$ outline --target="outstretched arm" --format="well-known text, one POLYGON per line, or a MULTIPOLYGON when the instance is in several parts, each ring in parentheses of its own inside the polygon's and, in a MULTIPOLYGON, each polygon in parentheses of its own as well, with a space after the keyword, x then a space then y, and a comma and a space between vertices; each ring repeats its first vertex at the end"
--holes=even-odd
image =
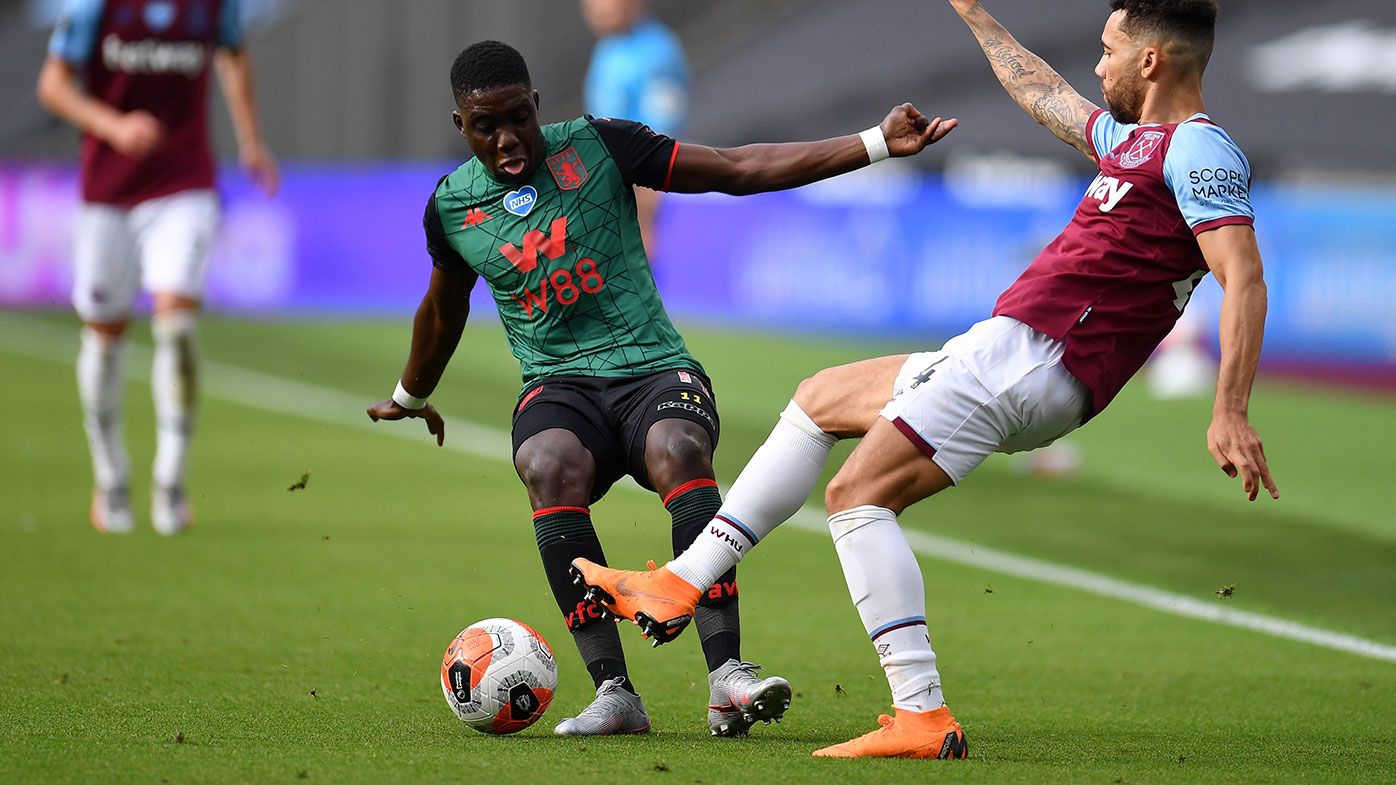
POLYGON ((433 270, 428 290, 416 313, 409 357, 399 383, 399 390, 392 398, 378 402, 369 407, 368 414, 373 421, 419 417, 425 419, 430 433, 436 437, 438 445, 444 444, 444 420, 426 400, 435 389, 458 344, 469 313, 469 295, 477 276, 469 270, 446 270, 438 267, 433 270))
POLYGON ((979 0, 950 0, 951 4, 969 27, 984 51, 996 76, 1010 95, 1026 112, 1060 139, 1094 160, 1095 156, 1087 138, 1087 123, 1097 106, 1083 97, 1043 60, 1019 44, 1013 36, 984 9, 979 0))
POLYGON ((238 144, 240 161, 255 183, 269 196, 275 195, 279 185, 279 174, 276 161, 262 140, 254 95, 252 64, 246 50, 219 49, 215 56, 215 67, 226 105, 232 120, 238 144))
MULTIPOLYGON (((872 162, 869 149, 858 134, 805 143, 759 144, 721 149, 691 144, 681 144, 675 157, 667 191, 685 193, 718 192, 743 195, 795 188, 862 168, 872 162)), ((893 108, 879 127, 889 155, 895 157, 914 155, 945 136, 959 124, 957 120, 928 119, 909 103, 893 108)))
POLYGON ((1207 434, 1209 452, 1229 477, 1241 476, 1244 489, 1250 500, 1255 501, 1262 485, 1277 500, 1280 494, 1270 472, 1261 440, 1249 421, 1248 406, 1262 345, 1267 306, 1267 289, 1263 276, 1263 267, 1254 232, 1250 226, 1230 225, 1205 232, 1198 236, 1198 242, 1209 267, 1224 291, 1219 328, 1221 359, 1212 421, 1207 434))

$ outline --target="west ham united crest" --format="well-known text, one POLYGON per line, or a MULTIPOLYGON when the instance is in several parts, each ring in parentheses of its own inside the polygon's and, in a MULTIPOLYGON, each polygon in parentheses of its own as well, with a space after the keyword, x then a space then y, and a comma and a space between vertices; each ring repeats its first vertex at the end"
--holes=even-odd
POLYGON ((561 152, 547 159, 547 163, 558 187, 562 190, 573 190, 579 188, 587 179, 588 173, 579 155, 573 147, 569 147, 561 152))
POLYGON ((1165 136, 1164 132, 1154 131, 1145 131, 1136 141, 1120 160, 1122 166, 1128 168, 1136 168, 1149 160, 1159 147, 1165 136))

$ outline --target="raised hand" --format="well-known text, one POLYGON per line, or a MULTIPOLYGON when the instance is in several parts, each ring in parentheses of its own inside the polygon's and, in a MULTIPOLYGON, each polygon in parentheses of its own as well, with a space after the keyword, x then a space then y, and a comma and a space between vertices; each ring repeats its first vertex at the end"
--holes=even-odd
POLYGON ((958 119, 943 120, 939 116, 930 121, 910 103, 905 103, 892 109, 880 125, 891 157, 901 157, 915 155, 929 145, 939 141, 958 126, 958 119))
POLYGON ((425 420, 430 434, 436 437, 436 441, 439 447, 444 444, 444 420, 431 404, 427 404, 421 409, 406 409, 390 398, 373 404, 367 409, 368 416, 375 422, 382 420, 399 420, 407 418, 421 418, 425 420))
POLYGON ((1214 416, 1207 433, 1208 449, 1222 470, 1232 479, 1239 475, 1243 481, 1243 487, 1250 501, 1255 501, 1262 485, 1274 500, 1279 498, 1279 492, 1268 467, 1268 463, 1260 438, 1245 416, 1237 414, 1222 414, 1214 416))

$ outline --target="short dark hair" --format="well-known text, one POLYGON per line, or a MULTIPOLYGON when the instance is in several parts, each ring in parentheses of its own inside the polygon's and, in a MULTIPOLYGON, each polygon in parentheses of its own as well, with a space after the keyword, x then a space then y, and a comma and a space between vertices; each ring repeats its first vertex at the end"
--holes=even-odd
POLYGON ((1205 67, 1213 49, 1219 5, 1217 0, 1111 0, 1110 6, 1113 11, 1124 11, 1126 15, 1120 30, 1133 39, 1141 34, 1156 34, 1167 42, 1181 45, 1192 51, 1199 67, 1205 67))
POLYGON ((507 44, 493 40, 485 40, 470 45, 457 56, 451 68, 451 85, 454 97, 459 98, 477 90, 501 87, 519 84, 531 89, 531 79, 525 60, 517 50, 507 44))

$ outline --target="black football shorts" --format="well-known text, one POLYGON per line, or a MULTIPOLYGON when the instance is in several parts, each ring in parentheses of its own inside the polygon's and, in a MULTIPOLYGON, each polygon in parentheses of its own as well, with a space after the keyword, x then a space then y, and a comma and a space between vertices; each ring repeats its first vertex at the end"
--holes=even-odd
POLYGON ((695 422, 707 431, 715 449, 719 439, 720 422, 709 378, 695 370, 667 370, 640 377, 614 378, 573 375, 551 377, 535 381, 524 390, 513 414, 512 437, 514 454, 527 439, 543 431, 558 428, 573 432, 596 460, 596 473, 591 496, 593 502, 601 498, 615 482, 628 473, 642 486, 653 491, 644 463, 645 438, 650 428, 662 419, 681 419, 695 422))

